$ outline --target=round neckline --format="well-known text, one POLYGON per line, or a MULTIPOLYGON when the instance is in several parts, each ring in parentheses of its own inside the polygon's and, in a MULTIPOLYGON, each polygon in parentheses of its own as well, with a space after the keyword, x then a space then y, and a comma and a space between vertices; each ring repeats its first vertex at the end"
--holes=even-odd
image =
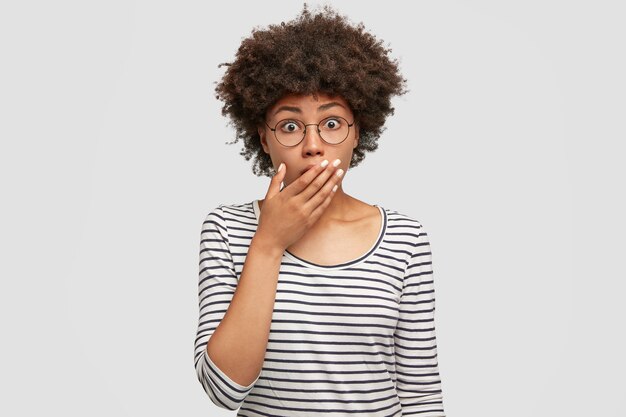
MULTIPOLYGON (((363 254, 349 261, 333 265, 323 265, 314 263, 306 260, 293 254, 287 250, 284 251, 284 256, 306 267, 321 270, 337 270, 352 267, 363 262, 371 256, 378 248, 382 242, 387 230, 387 224, 388 220, 386 210, 378 205, 374 204, 380 211, 382 221, 381 226, 376 239, 372 246, 363 254)), ((257 198, 251 203, 258 226, 258 222, 260 217, 260 210, 257 198)))

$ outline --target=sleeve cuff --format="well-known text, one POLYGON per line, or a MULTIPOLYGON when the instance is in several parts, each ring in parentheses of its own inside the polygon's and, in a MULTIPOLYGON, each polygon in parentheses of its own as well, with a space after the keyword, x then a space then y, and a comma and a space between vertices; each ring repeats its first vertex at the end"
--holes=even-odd
POLYGON ((205 348, 203 355, 207 363, 207 370, 209 374, 216 383, 227 392, 231 392, 237 397, 241 396, 242 400, 253 387, 260 377, 260 373, 253 382, 246 386, 239 384, 226 375, 211 359, 206 349, 205 348))

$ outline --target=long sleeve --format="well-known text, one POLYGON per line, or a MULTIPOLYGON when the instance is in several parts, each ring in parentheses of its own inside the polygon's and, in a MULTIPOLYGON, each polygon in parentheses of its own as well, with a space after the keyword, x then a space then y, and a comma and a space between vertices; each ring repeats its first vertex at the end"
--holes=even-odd
POLYGON ((435 327, 435 293, 432 264, 432 257, 428 236, 420 223, 417 229, 418 236, 413 251, 406 268, 400 304, 399 318, 394 334, 396 369, 397 376, 396 385, 398 395, 401 403, 403 416, 438 417, 445 417, 443 403, 441 383, 438 366, 435 327))
POLYGON ((206 348, 208 341, 227 311, 237 286, 237 278, 231 253, 228 244, 228 232, 221 205, 208 214, 202 226, 199 257, 199 281, 198 286, 199 308, 199 317, 194 352, 194 360, 198 379, 213 403, 222 408, 232 410, 238 409, 259 378, 246 387, 235 382, 216 366, 208 355, 206 348))

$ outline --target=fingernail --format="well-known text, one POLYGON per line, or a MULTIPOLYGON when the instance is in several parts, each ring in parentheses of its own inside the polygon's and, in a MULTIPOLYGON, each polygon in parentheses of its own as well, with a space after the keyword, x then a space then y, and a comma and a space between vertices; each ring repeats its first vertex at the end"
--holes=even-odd
POLYGON ((343 175, 344 171, 343 169, 339 169, 336 174, 337 176, 341 177, 343 175))
POLYGON ((340 159, 336 159, 333 163, 333 166, 336 167, 340 164, 341 160, 340 162, 340 159))
POLYGON ((276 172, 278 173, 282 169, 284 164, 283 165, 282 161, 278 168, 276 172))
POLYGON ((324 160, 321 164, 320 163, 321 167, 326 167, 328 164, 329 163, 328 160, 324 160))

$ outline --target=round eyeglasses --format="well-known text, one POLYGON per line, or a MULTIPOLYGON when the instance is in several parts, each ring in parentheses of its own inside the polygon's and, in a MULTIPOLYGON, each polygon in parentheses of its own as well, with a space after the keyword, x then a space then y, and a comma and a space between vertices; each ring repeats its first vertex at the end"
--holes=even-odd
POLYGON ((344 118, 337 116, 332 116, 324 119, 317 124, 306 124, 302 121, 295 119, 284 119, 280 121, 272 128, 265 122, 268 128, 273 131, 278 142, 285 146, 290 147, 298 145, 304 138, 306 134, 306 126, 316 126, 318 133, 324 142, 333 145, 341 144, 348 136, 350 127, 354 125, 354 122, 350 123, 344 118))

